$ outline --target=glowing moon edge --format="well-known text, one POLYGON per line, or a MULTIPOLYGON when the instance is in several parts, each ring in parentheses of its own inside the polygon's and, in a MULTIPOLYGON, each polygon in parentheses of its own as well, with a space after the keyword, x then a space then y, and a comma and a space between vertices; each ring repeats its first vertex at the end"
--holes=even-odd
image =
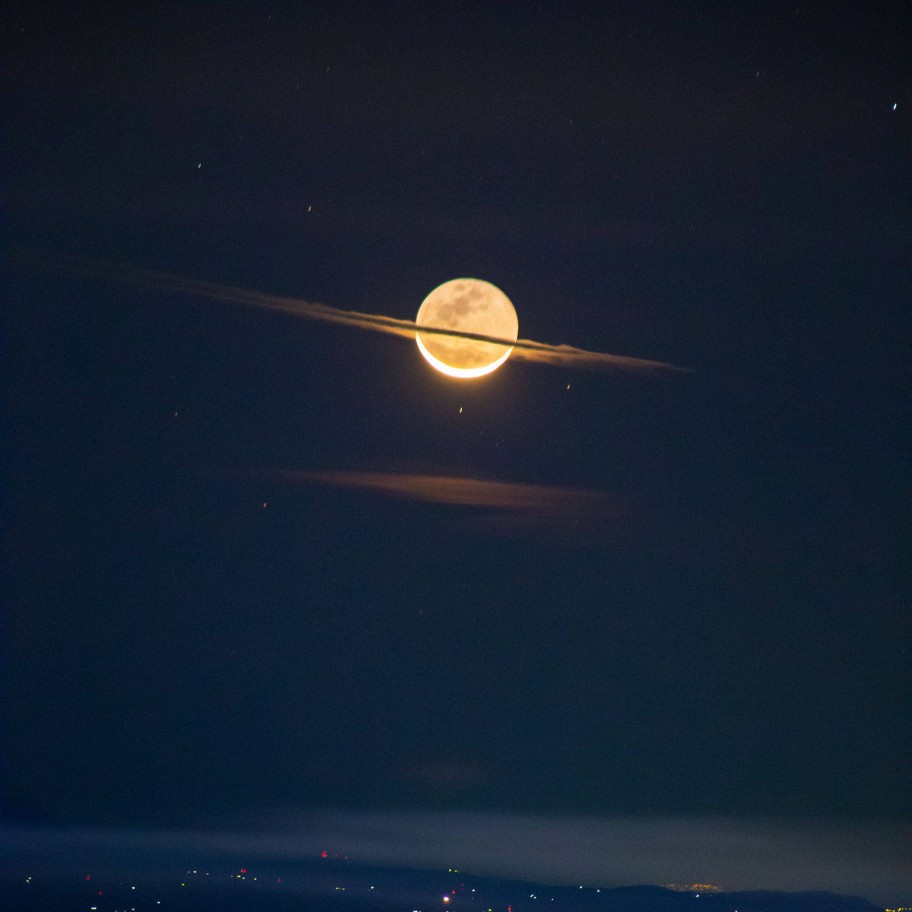
POLYGON ((498 358, 489 364, 473 368, 462 368, 454 367, 443 362, 430 353, 422 341, 419 333, 416 331, 416 343, 424 358, 437 370, 449 376, 459 379, 474 379, 491 373, 505 362, 513 350, 512 345, 498 358))

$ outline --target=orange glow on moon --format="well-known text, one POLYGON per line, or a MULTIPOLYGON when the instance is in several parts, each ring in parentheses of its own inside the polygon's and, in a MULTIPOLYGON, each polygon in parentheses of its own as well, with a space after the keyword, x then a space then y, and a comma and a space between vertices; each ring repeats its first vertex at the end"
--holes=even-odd
MULTIPOLYGON (((462 278, 445 282, 433 290, 423 301, 416 318, 417 325, 463 333, 477 334, 515 342, 518 335, 518 320, 515 309, 507 296, 496 286, 480 279, 462 278)), ((456 379, 472 379, 491 373, 506 361, 513 349, 513 345, 432 333, 421 333, 420 328, 416 333, 416 343, 422 355, 436 370, 456 379)))

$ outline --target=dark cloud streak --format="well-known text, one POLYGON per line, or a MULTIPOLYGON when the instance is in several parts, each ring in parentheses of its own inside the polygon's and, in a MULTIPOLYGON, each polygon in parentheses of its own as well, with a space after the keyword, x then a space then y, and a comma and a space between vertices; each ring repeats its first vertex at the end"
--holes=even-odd
MULTIPOLYGON (((60 257, 53 258, 30 251, 15 251, 15 257, 33 264, 57 269, 68 268, 102 279, 141 285, 284 314, 299 318, 346 326, 413 339, 418 326, 414 321, 338 308, 329 305, 192 279, 174 274, 127 265, 60 257)), ((525 339, 511 340, 475 333, 462 333, 447 329, 421 326, 422 333, 443 335, 513 346, 512 358, 516 360, 592 370, 661 371, 687 373, 692 371, 664 362, 592 351, 564 344, 548 344, 525 339)))

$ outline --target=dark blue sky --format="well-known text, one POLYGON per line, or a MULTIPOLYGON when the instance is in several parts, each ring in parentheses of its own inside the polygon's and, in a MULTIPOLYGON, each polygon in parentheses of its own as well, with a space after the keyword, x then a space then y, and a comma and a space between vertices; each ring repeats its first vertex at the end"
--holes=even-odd
POLYGON ((867 818, 908 814, 907 418, 909 318, 910 66, 899 6, 702 5, 545 4, 302 4, 7 5, 4 68, 7 599, 4 676, 7 794, 22 813, 60 822, 179 821, 253 806, 492 810, 602 814, 762 814, 867 818), (436 284, 465 274, 493 281, 512 298, 524 337, 679 364, 693 375, 601 373, 513 362, 485 380, 459 383, 432 373, 411 343, 94 275, 83 264, 101 260, 406 319, 436 284), (523 502, 452 503, 445 478, 526 485, 523 502), (566 510, 544 508, 555 485, 568 489, 566 510), (418 497, 424 475, 442 479, 418 497))

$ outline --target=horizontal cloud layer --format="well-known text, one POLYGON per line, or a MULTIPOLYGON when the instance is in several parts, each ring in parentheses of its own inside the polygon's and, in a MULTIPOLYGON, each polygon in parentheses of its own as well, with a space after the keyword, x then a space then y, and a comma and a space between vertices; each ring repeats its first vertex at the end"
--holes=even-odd
POLYGON ((616 500, 604 491, 576 487, 527 484, 441 474, 358 471, 314 471, 272 470, 267 475, 280 480, 373 491, 403 499, 452 505, 495 509, 556 516, 579 515, 617 506, 616 500))
MULTIPOLYGON (((16 256, 42 266, 56 268, 67 267, 111 280, 123 281, 285 314, 299 318, 346 326, 413 339, 418 328, 415 321, 342 309, 319 303, 191 279, 181 276, 134 266, 66 259, 53 260, 36 254, 19 251, 16 256)), ((450 329, 421 326, 421 333, 444 335, 514 346, 511 359, 593 370, 663 371, 686 373, 691 371, 665 362, 643 359, 587 350, 565 344, 550 344, 524 339, 514 341, 481 334, 457 332, 450 329)))

